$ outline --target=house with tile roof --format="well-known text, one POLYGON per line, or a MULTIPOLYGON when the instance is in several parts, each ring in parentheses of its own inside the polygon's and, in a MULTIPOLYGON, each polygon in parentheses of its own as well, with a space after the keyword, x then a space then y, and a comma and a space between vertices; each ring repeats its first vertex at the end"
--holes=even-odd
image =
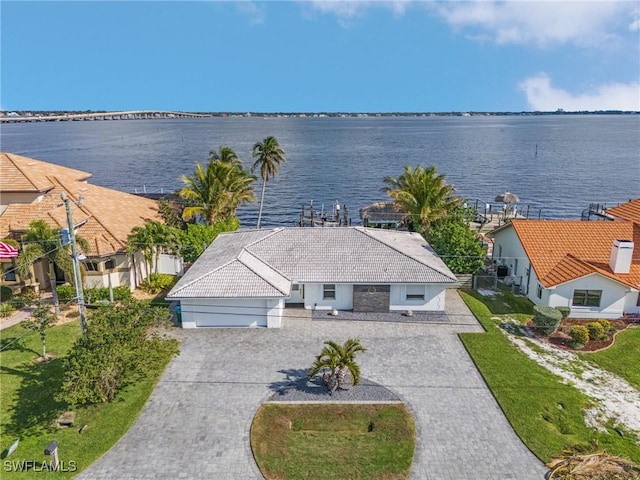
POLYGON ((359 227, 327 228, 286 228, 244 230, 219 235, 167 295, 167 299, 180 302, 183 328, 208 327, 281 327, 284 306, 298 305, 307 309, 350 310, 358 312, 421 311, 443 312, 445 308, 445 289, 458 283, 455 276, 420 235, 415 233, 359 227))
MULTIPOLYGON (((89 243, 89 249, 83 252, 87 259, 82 262, 85 269, 85 287, 102 287, 126 285, 135 288, 149 273, 141 251, 132 256, 126 254, 127 237, 134 226, 143 226, 147 220, 161 220, 156 201, 126 193, 90 184, 86 181, 91 177, 89 173, 9 153, 0 153, 0 238, 11 238, 19 241, 33 220, 43 220, 52 228, 58 230, 67 227, 66 211, 61 201, 61 193, 65 193, 71 201, 75 233, 89 243)), ((46 260, 35 265, 33 278, 22 281, 14 272, 15 260, 4 259, 2 263, 2 283, 16 288, 26 284, 35 284, 44 289, 51 288, 46 260)), ((58 283, 65 283, 64 273, 55 268, 58 283)))
POLYGON ((640 221, 640 217, 633 217, 638 211, 626 204, 616 208, 620 220, 610 221, 533 220, 515 220, 498 228, 488 235, 494 239, 493 258, 497 264, 508 269, 508 274, 520 291, 535 304, 546 305, 554 307, 567 306, 571 308, 570 316, 576 318, 605 318, 614 319, 628 313, 640 313, 640 221), (630 212, 629 220, 623 219, 630 212))

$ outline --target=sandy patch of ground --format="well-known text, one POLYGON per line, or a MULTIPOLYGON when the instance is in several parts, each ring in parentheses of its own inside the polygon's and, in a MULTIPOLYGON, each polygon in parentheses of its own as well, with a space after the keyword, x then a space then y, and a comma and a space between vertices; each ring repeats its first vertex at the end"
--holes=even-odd
POLYGON ((564 383, 572 385, 586 395, 594 400, 595 406, 585 411, 585 422, 590 427, 603 430, 608 422, 622 426, 626 431, 635 434, 640 444, 640 392, 624 380, 606 371, 593 366, 571 352, 557 349, 533 338, 524 338, 504 332, 508 339, 524 353, 539 364, 556 375, 563 379, 564 383))

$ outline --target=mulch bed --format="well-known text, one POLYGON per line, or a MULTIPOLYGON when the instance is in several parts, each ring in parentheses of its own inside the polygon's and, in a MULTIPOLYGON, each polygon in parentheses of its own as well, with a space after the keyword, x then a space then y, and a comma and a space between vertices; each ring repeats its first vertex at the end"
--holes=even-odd
POLYGON ((528 329, 533 333, 538 340, 548 343, 560 349, 578 352, 595 352, 607 348, 613 343, 615 334, 620 331, 630 326, 639 323, 631 319, 626 319, 610 320, 611 326, 616 330, 612 332, 607 332, 607 339, 590 340, 582 349, 576 350, 571 347, 572 340, 568 333, 571 327, 577 325, 585 325, 596 320, 592 319, 582 319, 570 318, 562 321, 559 329, 553 334, 549 336, 537 329, 532 320, 527 323, 528 329))

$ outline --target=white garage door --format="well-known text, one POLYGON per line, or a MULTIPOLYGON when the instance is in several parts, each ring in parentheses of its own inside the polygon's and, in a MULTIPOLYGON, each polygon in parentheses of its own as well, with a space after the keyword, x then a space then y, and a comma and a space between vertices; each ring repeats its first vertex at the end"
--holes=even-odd
POLYGON ((184 299, 182 302, 182 322, 193 322, 198 327, 267 327, 267 315, 266 300, 255 300, 251 299, 241 300, 224 300, 204 300, 196 301, 192 304, 185 304, 184 299))

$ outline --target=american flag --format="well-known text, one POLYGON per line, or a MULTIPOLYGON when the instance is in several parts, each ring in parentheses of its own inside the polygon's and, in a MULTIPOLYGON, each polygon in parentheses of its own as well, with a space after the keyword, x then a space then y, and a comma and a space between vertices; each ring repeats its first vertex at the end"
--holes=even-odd
POLYGON ((0 242, 0 257, 1 259, 8 258, 14 258, 18 256, 18 250, 14 247, 10 245, 3 242, 0 242))

